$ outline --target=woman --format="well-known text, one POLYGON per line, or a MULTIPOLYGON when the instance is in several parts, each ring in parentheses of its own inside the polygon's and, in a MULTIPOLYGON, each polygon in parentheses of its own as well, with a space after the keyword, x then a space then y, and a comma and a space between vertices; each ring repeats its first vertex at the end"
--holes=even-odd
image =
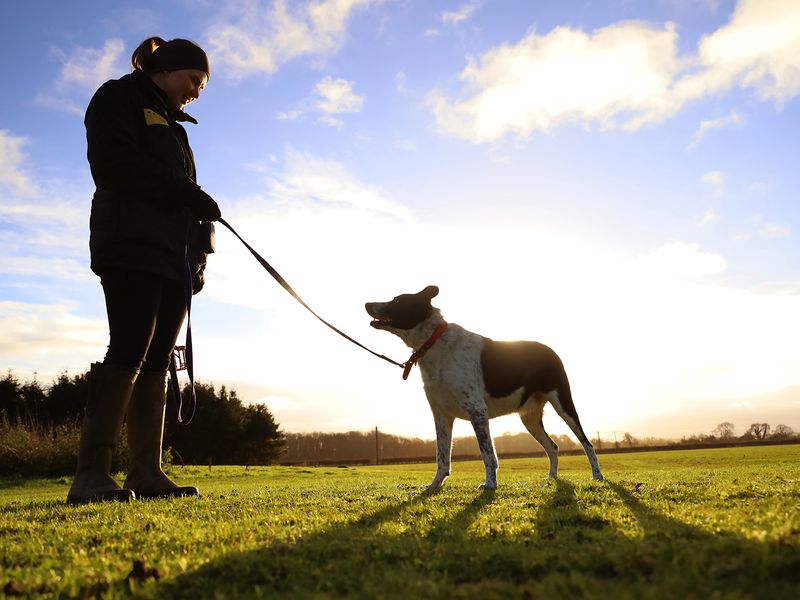
POLYGON ((202 288, 206 255, 212 251, 213 223, 221 217, 217 203, 195 183, 195 163, 182 122, 197 122, 182 109, 201 95, 211 73, 205 51, 189 40, 152 37, 141 43, 132 56, 133 73, 101 85, 91 100, 85 116, 89 163, 96 187, 90 218, 91 269, 101 278, 108 316, 110 340, 104 361, 91 366, 89 398, 82 427, 77 472, 67 497, 70 503, 198 494, 197 487, 179 487, 163 473, 160 463, 166 399, 166 377, 173 349, 186 313, 184 280, 188 269, 194 294, 202 288), (110 474, 112 456, 126 413, 130 464, 126 481, 121 488, 110 474))

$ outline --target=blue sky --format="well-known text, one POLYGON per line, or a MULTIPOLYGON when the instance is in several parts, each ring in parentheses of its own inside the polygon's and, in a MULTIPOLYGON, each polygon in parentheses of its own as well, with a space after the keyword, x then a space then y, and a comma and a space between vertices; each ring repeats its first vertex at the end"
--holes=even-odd
MULTIPOLYGON (((86 162, 82 114, 95 88, 127 72, 130 52, 147 36, 189 37, 209 51, 212 72, 207 90, 186 110, 200 121, 189 129, 201 186, 218 200, 224 215, 319 313, 378 351, 404 361, 410 353, 397 338, 370 328, 362 304, 436 284, 442 289, 436 301, 447 319, 496 339, 537 339, 557 349, 567 366, 585 428, 608 439, 623 433, 680 437, 732 420, 740 433, 756 420, 800 428, 800 213, 796 191, 800 188, 800 4, 795 0, 628 0, 587 2, 356 0, 210 2, 33 2, 9 4, 0 25, 0 194, 0 366, 47 382, 61 371, 81 372, 104 354, 107 334, 100 282, 88 269, 88 217, 93 187, 86 162)), ((432 438, 433 426, 417 374, 403 383, 399 370, 368 355, 324 328, 276 285, 228 232, 219 230, 205 290, 194 300, 193 323, 198 378, 235 387, 244 400, 266 402, 287 431, 369 429, 432 438)), ((513 416, 493 423, 494 433, 523 430, 513 416)), ((550 415, 545 424, 555 434, 567 429, 550 415)))

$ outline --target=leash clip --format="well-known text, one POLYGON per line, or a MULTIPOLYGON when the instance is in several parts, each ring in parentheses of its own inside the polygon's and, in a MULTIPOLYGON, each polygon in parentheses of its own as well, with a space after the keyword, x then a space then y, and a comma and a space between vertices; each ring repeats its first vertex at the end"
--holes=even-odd
POLYGON ((416 362, 416 360, 411 360, 411 359, 402 365, 404 370, 403 371, 403 380, 407 380, 408 377, 413 367, 416 362))
POLYGON ((175 366, 175 370, 178 371, 187 370, 186 350, 186 346, 175 346, 173 350, 173 354, 172 358, 175 366))

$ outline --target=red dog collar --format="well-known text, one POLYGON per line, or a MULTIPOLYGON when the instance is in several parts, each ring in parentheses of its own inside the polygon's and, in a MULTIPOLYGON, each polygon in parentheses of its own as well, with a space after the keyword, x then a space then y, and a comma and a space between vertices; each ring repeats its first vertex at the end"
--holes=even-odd
POLYGON ((402 365, 404 368, 403 375, 403 379, 406 380, 412 368, 427 352, 443 334, 444 334, 448 327, 448 323, 444 320, 437 328, 427 341, 418 349, 414 351, 408 361, 402 365))

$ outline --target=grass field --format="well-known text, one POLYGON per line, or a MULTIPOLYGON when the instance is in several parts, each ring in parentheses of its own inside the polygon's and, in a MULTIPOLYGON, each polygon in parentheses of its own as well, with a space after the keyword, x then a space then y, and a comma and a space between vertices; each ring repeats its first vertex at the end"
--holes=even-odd
POLYGON ((232 598, 242 597, 497 598, 800 598, 800 445, 645 453, 599 456, 608 482, 592 482, 585 456, 563 457, 560 480, 547 481, 545 459, 501 460, 500 487, 494 494, 477 490, 484 471, 479 462, 456 463, 444 490, 434 494, 422 493, 433 474, 433 464, 337 468, 264 467, 175 468, 173 475, 178 481, 198 483, 204 494, 201 498, 71 507, 64 503, 69 480, 0 480, 0 584, 8 595, 53 597, 232 598))

